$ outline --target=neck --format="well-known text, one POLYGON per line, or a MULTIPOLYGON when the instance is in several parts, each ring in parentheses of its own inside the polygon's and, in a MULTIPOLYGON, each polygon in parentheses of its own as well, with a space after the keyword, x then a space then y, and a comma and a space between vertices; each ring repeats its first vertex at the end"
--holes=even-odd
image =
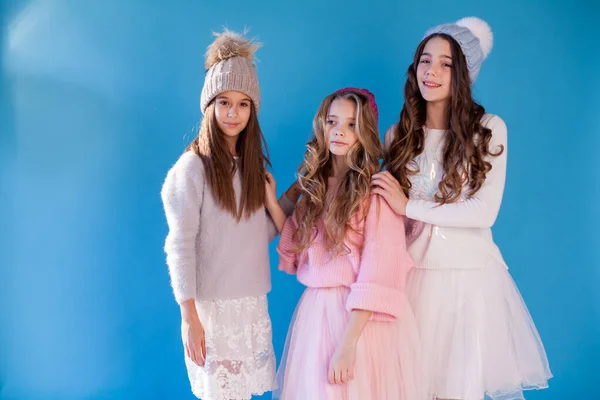
POLYGON ((426 116, 425 127, 432 129, 439 129, 444 130, 448 129, 449 122, 448 119, 448 114, 449 100, 433 102, 426 102, 426 116))
POLYGON ((346 156, 342 156, 334 155, 332 153, 332 169, 333 177, 337 179, 342 177, 344 175, 348 168, 348 166, 346 162, 346 156))
POLYGON ((237 156, 239 155, 236 149, 237 145, 237 140, 238 142, 239 135, 234 137, 226 136, 225 138, 230 152, 233 156, 237 156))

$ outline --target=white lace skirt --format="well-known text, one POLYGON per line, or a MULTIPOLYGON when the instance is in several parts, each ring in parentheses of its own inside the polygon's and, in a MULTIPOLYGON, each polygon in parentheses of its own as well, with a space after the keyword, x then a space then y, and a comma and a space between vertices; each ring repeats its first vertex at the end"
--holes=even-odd
POLYGON ((266 295, 229 300, 197 301, 196 306, 201 321, 205 329, 205 337, 207 356, 204 368, 200 367, 186 357, 186 364, 193 394, 202 400, 225 400, 250 399, 252 395, 260 395, 274 389, 276 385, 276 362, 272 342, 272 328, 268 311, 266 295))

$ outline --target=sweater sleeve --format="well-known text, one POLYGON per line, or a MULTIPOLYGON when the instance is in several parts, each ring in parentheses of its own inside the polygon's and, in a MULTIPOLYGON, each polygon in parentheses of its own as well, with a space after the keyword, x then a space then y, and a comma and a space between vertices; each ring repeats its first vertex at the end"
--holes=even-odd
POLYGON ((287 218, 281 233, 281 235, 277 249, 279 256, 279 270, 283 271, 289 274, 294 274, 297 272, 299 255, 293 251, 296 248, 297 244, 293 236, 297 230, 296 217, 295 211, 291 216, 287 218))
POLYGON ((200 158, 191 151, 183 155, 168 173, 162 189, 161 194, 169 230, 164 247, 166 255, 170 278, 176 301, 180 304, 188 299, 196 297, 196 270, 197 266, 196 239, 199 231, 200 211, 203 199, 203 188, 204 180, 202 175, 203 167, 200 158))
POLYGON ((390 320, 398 317, 403 307, 402 301, 406 301, 405 286, 407 272, 412 266, 412 262, 406 248, 404 218, 396 214, 390 207, 387 202, 378 196, 372 196, 370 208, 365 223, 363 249, 356 282, 351 285, 346 307, 349 312, 356 308, 375 312, 372 317, 379 320, 390 320))
POLYGON ((279 200, 279 203, 287 217, 291 216, 295 208, 296 204, 296 203, 289 199, 287 197, 285 194, 282 194, 279 200))
POLYGON ((424 200, 409 200, 406 209, 406 214, 409 218, 444 227, 481 228, 489 228, 494 224, 500 209, 506 178, 507 150, 507 129, 503 120, 497 116, 491 116, 486 126, 492 130, 492 137, 490 141, 490 151, 496 153, 501 145, 505 148, 500 156, 488 156, 487 161, 491 163, 492 167, 479 191, 473 196, 462 202, 440 205, 435 202, 424 200))
MULTIPOLYGON (((282 194, 279 199, 278 202, 284 213, 288 217, 291 215, 295 207, 295 203, 294 203, 285 196, 285 194, 282 194)), ((267 214, 268 220, 268 228, 269 242, 273 241, 279 234, 276 226, 268 211, 265 210, 267 214)))

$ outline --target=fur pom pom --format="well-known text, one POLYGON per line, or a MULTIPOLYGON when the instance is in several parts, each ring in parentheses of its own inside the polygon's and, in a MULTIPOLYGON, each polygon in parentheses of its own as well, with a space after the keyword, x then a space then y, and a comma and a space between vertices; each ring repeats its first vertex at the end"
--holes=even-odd
POLYGON ((256 50, 262 45, 260 43, 256 43, 252 40, 246 38, 240 34, 225 29, 222 33, 214 33, 215 39, 211 45, 207 48, 205 65, 206 69, 210 69, 214 65, 221 61, 236 57, 243 57, 252 61, 256 50))
POLYGON ((467 17, 463 18, 456 22, 456 25, 467 28, 479 39, 482 50, 485 58, 487 57, 491 51, 493 46, 493 34, 489 25, 483 20, 479 18, 475 17, 467 17))

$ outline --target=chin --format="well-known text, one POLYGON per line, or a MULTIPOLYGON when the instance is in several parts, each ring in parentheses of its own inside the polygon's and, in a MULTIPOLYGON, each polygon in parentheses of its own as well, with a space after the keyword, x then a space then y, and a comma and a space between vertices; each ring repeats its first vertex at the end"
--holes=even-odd
POLYGON ((330 153, 335 156, 346 156, 347 152, 348 151, 331 151, 330 149, 330 153))
POLYGON ((428 95, 430 96, 423 96, 422 94, 423 99, 427 102, 443 102, 448 100, 448 98, 443 96, 434 96, 428 95))
POLYGON ((237 137, 240 135, 241 131, 231 131, 223 130, 223 134, 224 132, 225 136, 230 137, 232 138, 237 137))

